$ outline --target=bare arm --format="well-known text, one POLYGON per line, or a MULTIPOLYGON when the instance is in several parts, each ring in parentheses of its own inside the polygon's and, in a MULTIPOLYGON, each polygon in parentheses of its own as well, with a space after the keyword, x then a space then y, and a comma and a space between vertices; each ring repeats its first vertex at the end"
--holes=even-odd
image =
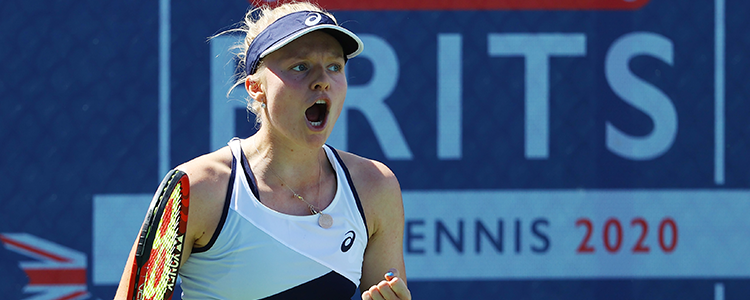
POLYGON ((138 235, 135 241, 128 256, 128 258, 115 296, 114 299, 126 299, 128 291, 131 289, 130 284, 130 280, 133 262, 134 262, 134 257, 138 242, 138 235))
MULTIPOLYGON (((185 171, 190 179, 190 187, 191 193, 186 237, 184 243, 182 265, 188 260, 195 245, 201 246, 206 244, 212 235, 219 221, 229 175, 231 168, 222 157, 226 157, 227 152, 220 151, 198 158, 178 167, 178 169, 185 171)), ((137 235, 129 255, 114 299, 126 299, 130 286, 130 281, 134 257, 138 242, 137 235)))
POLYGON ((368 228, 370 235, 364 257, 362 278, 360 287, 363 292, 362 299, 412 299, 406 284, 406 275, 403 257, 403 242, 404 214, 400 186, 395 176, 390 169, 381 163, 347 155, 348 159, 347 166, 354 166, 352 173, 366 216, 368 228))
POLYGON ((363 290, 362 299, 411 299, 411 295, 406 284, 406 276, 403 258, 403 237, 404 219, 402 202, 399 191, 397 204, 392 205, 394 209, 386 211, 381 211, 382 217, 379 222, 382 226, 371 236, 365 254, 363 268, 362 286, 363 290), (369 286, 368 290, 363 289, 369 286))

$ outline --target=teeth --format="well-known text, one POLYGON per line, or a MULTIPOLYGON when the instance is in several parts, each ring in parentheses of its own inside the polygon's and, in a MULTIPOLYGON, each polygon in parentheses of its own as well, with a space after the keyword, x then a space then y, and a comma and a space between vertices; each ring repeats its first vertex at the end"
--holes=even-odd
MULTIPOLYGON (((317 127, 322 125, 323 121, 310 121, 310 124, 313 126, 317 127)), ((327 106, 327 104, 325 100, 321 99, 315 102, 316 105, 323 105, 327 106)))

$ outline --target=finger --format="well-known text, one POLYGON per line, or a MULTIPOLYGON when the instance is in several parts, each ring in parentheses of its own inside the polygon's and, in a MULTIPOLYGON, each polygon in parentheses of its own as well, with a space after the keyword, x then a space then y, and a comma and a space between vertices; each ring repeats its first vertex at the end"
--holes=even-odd
POLYGON ((390 287, 390 291, 391 289, 399 299, 411 299, 411 295, 409 290, 404 280, 398 277, 396 277, 391 280, 388 283, 390 287))
POLYGON ((363 292, 361 296, 362 300, 371 300, 373 299, 369 290, 364 292, 363 292))
POLYGON ((373 285, 368 291, 370 294, 371 299, 376 300, 385 300, 385 299, 379 290, 377 285, 373 285))
POLYGON ((397 295, 393 290, 390 284, 390 282, 386 281, 381 281, 377 286, 379 292, 380 292, 384 299, 391 300, 395 300, 400 299, 397 295))

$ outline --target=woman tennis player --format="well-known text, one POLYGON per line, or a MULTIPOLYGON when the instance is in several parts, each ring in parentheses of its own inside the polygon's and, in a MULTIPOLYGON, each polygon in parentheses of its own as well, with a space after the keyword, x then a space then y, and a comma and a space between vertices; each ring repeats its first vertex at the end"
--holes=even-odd
MULTIPOLYGON (((249 94, 248 108, 258 116, 259 132, 245 139, 232 138, 227 147, 194 159, 178 167, 190 177, 190 209, 181 270, 183 299, 350 299, 358 286, 363 291, 361 299, 412 299, 406 284, 402 247, 404 219, 400 186, 392 171, 382 163, 337 150, 325 144, 342 110, 347 89, 344 64, 363 50, 363 44, 355 34, 339 26, 333 16, 313 4, 299 2, 283 4, 275 8, 263 7, 247 13, 244 27, 229 31, 246 35, 238 58, 245 64, 237 86, 244 86, 249 94)), ((118 290, 118 297, 127 286, 124 279, 118 290)), ((127 269, 122 278, 130 278, 127 269)))

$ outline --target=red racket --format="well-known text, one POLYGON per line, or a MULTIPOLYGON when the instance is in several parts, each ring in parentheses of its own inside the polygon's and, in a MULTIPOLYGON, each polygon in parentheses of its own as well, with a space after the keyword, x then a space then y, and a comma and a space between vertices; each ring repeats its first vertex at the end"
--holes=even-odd
POLYGON ((189 202, 189 181, 186 173, 176 169, 171 171, 165 176, 151 202, 141 230, 133 263, 130 281, 130 288, 127 299, 138 300, 171 299, 176 283, 178 271, 181 264, 184 237, 186 232, 189 202))

